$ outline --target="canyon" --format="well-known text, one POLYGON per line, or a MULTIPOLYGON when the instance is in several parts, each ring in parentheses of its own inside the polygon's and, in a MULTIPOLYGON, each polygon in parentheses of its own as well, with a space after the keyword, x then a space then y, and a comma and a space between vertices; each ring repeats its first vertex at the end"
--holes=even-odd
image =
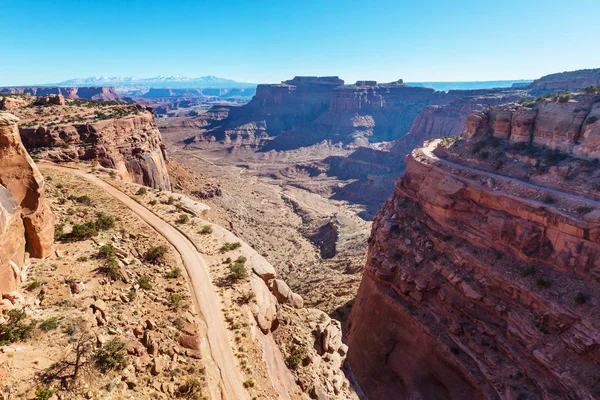
POLYGON ((600 265, 600 252, 597 190, 600 173, 591 160, 599 134, 592 112, 598 101, 597 95, 580 94, 542 98, 523 105, 514 103, 471 112, 466 119, 466 132, 460 137, 429 141, 406 157, 406 172, 374 220, 365 271, 348 323, 349 362, 360 386, 369 398, 594 398, 599 395, 598 366, 596 357, 598 325, 593 312, 598 296, 597 269, 600 265), (575 179, 566 178, 567 169, 575 179))

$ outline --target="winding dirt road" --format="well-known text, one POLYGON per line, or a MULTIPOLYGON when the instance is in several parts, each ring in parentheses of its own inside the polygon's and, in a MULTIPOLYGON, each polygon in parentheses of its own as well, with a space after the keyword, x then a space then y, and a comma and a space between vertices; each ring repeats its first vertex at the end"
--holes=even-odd
POLYGON ((229 342, 221 308, 221 302, 211 282, 208 266, 191 242, 179 231, 124 193, 93 175, 84 171, 47 164, 39 163, 40 169, 50 169, 81 177, 91 182, 121 202, 135 213, 169 241, 179 252, 188 273, 190 286, 200 313, 207 326, 207 334, 212 358, 219 370, 221 379, 220 386, 222 399, 249 399, 248 395, 242 384, 242 379, 236 366, 235 360, 229 342))
POLYGON ((433 152, 441 141, 441 139, 435 139, 437 140, 432 140, 423 147, 417 149, 427 158, 431 161, 437 163, 444 165, 448 167, 464 171, 471 172, 481 175, 518 184, 529 188, 546 192, 574 200, 588 203, 596 206, 600 206, 600 201, 598 201, 584 197, 537 185, 514 178, 494 173, 487 171, 461 165, 438 157, 433 152))

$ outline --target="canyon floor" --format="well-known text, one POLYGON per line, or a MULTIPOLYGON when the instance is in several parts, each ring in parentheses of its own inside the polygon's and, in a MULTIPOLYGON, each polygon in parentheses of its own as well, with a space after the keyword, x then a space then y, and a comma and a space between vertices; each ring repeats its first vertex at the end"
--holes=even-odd
MULTIPOLYGON (((182 129, 163 132, 163 139, 166 143, 170 161, 169 170, 175 189, 200 198, 211 207, 209 218, 214 222, 224 226, 246 241, 272 264, 294 291, 302 295, 307 306, 318 308, 343 320, 349 311, 349 303, 354 297, 360 281, 371 223, 362 217, 367 209, 363 206, 332 199, 335 188, 350 183, 326 175, 314 167, 328 155, 344 155, 347 151, 335 146, 323 146, 284 152, 255 152, 250 149, 207 144, 184 145, 182 141, 193 133, 182 129)), ((169 125, 169 120, 162 119, 160 125, 169 125)))

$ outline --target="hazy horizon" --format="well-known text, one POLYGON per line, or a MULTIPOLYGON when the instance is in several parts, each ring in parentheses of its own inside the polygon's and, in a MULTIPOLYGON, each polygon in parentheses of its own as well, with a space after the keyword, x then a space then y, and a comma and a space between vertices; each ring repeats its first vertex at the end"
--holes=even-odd
POLYGON ((44 84, 94 76, 128 76, 151 77, 163 74, 180 74, 192 78, 209 75, 250 83, 274 83, 299 75, 338 76, 348 82, 363 80, 419 82, 454 82, 530 80, 552 73, 600 66, 600 54, 593 51, 599 28, 595 19, 600 9, 598 1, 583 0, 575 7, 567 2, 534 0, 524 3, 514 0, 491 5, 472 0, 439 1, 436 5, 388 0, 369 2, 332 0, 323 4, 312 1, 287 3, 267 0, 256 3, 237 1, 215 2, 199 1, 179 1, 166 5, 155 1, 93 1, 84 3, 5 0, 2 9, 5 31, 13 33, 0 44, 0 49, 11 58, 0 67, 0 86, 44 84))

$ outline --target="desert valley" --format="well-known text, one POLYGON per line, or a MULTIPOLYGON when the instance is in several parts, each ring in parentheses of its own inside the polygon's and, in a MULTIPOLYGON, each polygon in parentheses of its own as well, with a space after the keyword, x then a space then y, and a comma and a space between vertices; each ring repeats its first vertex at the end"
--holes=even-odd
POLYGON ((446 0, 432 3, 391 0, 345 1, 114 1, 54 2, 5 0, 0 8, 6 34, 0 45, 4 58, 0 66, 0 400, 600 400, 600 56, 596 49, 600 2, 446 0))
POLYGON ((600 259, 600 69, 561 73, 505 88, 442 91, 395 82, 384 84, 364 80, 348 85, 336 77, 299 77, 277 84, 261 84, 247 103, 226 101, 187 111, 187 90, 173 103, 184 111, 161 117, 145 100, 122 96, 114 87, 32 87, 0 89, 1 232, 0 398, 252 398, 315 399, 596 398, 600 393, 596 308, 600 259))

